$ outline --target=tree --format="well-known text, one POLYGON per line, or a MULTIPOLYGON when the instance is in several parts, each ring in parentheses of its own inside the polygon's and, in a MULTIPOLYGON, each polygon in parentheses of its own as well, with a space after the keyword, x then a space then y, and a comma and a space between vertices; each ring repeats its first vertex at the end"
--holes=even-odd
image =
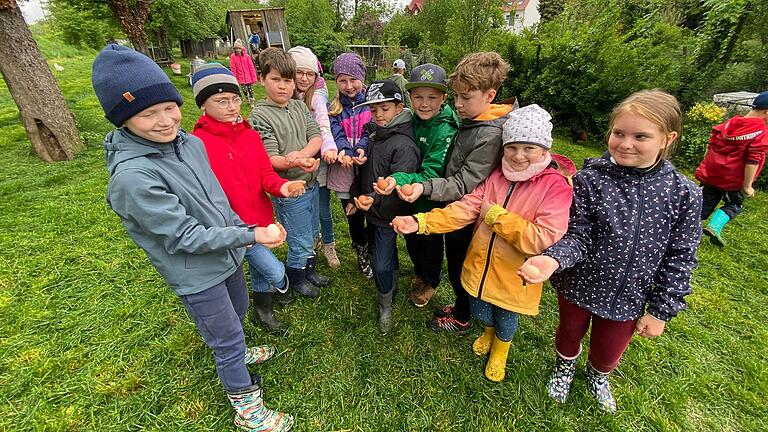
POLYGON ((77 150, 83 147, 75 122, 74 117, 68 109, 62 94, 23 17, 16 0, 0 0, 0 39, 4 41, 0 45, 0 71, 19 110, 28 137, 36 154, 45 161, 52 162, 73 159, 77 150))
POLYGON ((149 43, 145 28, 145 24, 149 17, 153 0, 106 0, 108 4, 117 18, 123 30, 130 40, 133 45, 134 49, 148 55, 149 52, 148 47, 149 43))
POLYGON ((540 22, 546 22, 551 20, 558 16, 564 10, 565 6, 566 0, 540 0, 538 7, 538 11, 540 15, 540 22))
POLYGON ((119 31, 119 25, 111 9, 104 3, 96 3, 80 0, 49 0, 48 9, 51 17, 50 21, 54 29, 60 32, 65 42, 75 46, 86 46, 96 49, 102 48, 107 40, 126 37, 119 31))

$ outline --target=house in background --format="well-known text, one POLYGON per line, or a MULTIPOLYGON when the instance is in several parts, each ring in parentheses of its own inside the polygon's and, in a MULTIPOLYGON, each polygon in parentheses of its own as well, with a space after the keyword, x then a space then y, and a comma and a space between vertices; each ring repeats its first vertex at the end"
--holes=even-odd
POLYGON ((517 33, 521 33, 524 29, 532 26, 536 24, 540 21, 540 15, 538 11, 539 0, 507 0, 505 5, 502 8, 503 17, 507 28, 510 32, 517 33))
POLYGON ((421 12, 423 11, 424 7, 423 0, 411 0, 409 4, 405 7, 405 11, 409 14, 412 15, 416 15, 421 12))

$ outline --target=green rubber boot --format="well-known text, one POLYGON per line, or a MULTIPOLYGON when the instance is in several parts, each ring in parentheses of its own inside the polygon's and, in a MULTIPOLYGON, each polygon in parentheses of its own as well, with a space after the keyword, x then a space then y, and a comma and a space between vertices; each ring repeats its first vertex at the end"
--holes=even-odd
POLYGON ((725 242, 722 236, 722 230, 726 223, 730 222, 730 217, 721 209, 717 209, 711 217, 709 222, 703 231, 710 239, 712 243, 720 247, 725 247, 725 242))

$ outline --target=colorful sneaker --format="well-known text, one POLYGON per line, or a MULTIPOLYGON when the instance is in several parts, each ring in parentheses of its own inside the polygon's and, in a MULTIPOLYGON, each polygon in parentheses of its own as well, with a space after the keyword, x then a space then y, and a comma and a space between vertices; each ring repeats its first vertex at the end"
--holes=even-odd
POLYGON ((454 304, 450 304, 439 308, 434 311, 434 317, 444 317, 452 315, 454 304))
POLYGON ((451 315, 440 317, 435 317, 427 323, 428 328, 436 332, 447 332, 462 335, 468 333, 472 325, 471 321, 462 322, 456 319, 451 315))
POLYGON ((589 392, 596 398, 601 410, 611 414, 615 414, 617 410, 616 402, 610 388, 608 378, 610 373, 602 373, 594 369, 591 364, 587 364, 585 375, 587 380, 589 392))
POLYGON ((269 345, 259 345, 261 346, 249 347, 246 348, 245 357, 245 365, 257 365, 265 362, 270 359, 274 356, 276 352, 275 348, 269 345))

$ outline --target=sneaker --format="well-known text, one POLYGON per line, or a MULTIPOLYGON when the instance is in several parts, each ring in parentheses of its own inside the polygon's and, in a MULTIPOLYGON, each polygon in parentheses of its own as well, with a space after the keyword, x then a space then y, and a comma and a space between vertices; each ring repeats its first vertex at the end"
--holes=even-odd
POLYGON ((426 306, 432 298, 436 292, 435 288, 428 284, 424 284, 421 290, 419 291, 414 290, 411 294, 410 299, 414 306, 420 308, 426 306))
POLYGON ((440 317, 435 317, 426 323, 430 330, 437 332, 447 332, 462 335, 468 333, 471 328, 472 324, 470 321, 463 322, 456 319, 451 315, 440 317))
POLYGON ((434 316, 437 317, 444 317, 452 315, 453 307, 454 309, 454 304, 450 304, 439 308, 434 311, 434 316))

